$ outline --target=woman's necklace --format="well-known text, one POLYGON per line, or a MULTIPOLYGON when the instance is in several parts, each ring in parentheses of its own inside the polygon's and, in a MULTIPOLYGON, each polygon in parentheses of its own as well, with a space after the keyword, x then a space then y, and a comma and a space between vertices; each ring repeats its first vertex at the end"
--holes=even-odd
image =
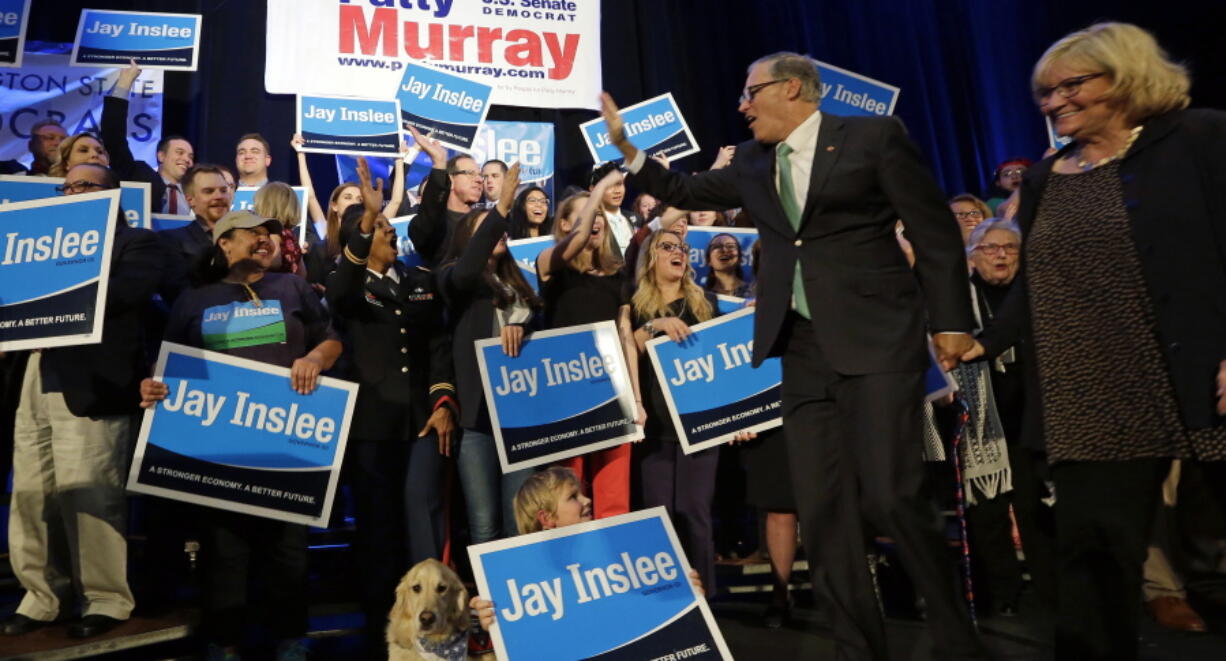
POLYGON ((1091 162, 1082 158, 1085 146, 1083 142, 1078 148, 1076 167, 1084 172, 1104 165, 1120 158, 1128 151, 1138 138, 1143 128, 1143 125, 1138 125, 1131 130, 1129 135, 1120 149, 1113 154, 1103 158, 1095 162, 1091 162))

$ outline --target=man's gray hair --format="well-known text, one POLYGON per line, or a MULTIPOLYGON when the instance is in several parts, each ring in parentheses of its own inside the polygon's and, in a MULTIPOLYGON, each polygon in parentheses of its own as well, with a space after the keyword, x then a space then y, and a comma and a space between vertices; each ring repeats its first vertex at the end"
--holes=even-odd
POLYGON ((820 104, 821 98, 821 87, 817 61, 809 56, 793 52, 784 51, 771 54, 758 59, 750 65, 749 71, 759 64, 769 65, 768 71, 773 79, 788 79, 795 78, 801 82, 800 99, 820 104))

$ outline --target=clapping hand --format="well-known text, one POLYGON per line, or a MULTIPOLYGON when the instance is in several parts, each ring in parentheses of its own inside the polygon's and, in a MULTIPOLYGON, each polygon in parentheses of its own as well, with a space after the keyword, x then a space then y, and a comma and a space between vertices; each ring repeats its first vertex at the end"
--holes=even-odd
POLYGON ((447 160, 446 150, 438 141, 421 134, 417 128, 409 124, 405 124, 406 128, 414 138, 415 145, 430 156, 432 162, 432 166, 436 169, 445 169, 447 160))
POLYGON ((502 181, 500 196, 497 205, 497 210, 504 218, 509 215, 519 183, 520 164, 517 162, 510 166, 502 181))

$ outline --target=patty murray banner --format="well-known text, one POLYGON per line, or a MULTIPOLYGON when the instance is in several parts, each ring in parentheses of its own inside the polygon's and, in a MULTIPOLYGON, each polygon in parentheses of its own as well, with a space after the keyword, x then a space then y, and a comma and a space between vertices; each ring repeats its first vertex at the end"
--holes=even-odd
POLYGON ((546 108, 584 108, 596 110, 601 86, 600 0, 422 0, 396 3, 379 0, 268 0, 266 43, 265 86, 269 93, 390 98, 403 76, 406 63, 427 64, 493 87, 492 104, 546 108))

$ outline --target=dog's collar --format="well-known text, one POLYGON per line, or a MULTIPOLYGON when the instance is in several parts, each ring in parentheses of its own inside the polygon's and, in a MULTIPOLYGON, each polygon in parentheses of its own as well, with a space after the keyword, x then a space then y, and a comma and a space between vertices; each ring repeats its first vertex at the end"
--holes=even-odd
POLYGON ((466 661, 468 649, 468 632, 464 630, 458 632, 451 638, 438 642, 428 640, 418 637, 413 640, 419 654, 427 661, 466 661))

